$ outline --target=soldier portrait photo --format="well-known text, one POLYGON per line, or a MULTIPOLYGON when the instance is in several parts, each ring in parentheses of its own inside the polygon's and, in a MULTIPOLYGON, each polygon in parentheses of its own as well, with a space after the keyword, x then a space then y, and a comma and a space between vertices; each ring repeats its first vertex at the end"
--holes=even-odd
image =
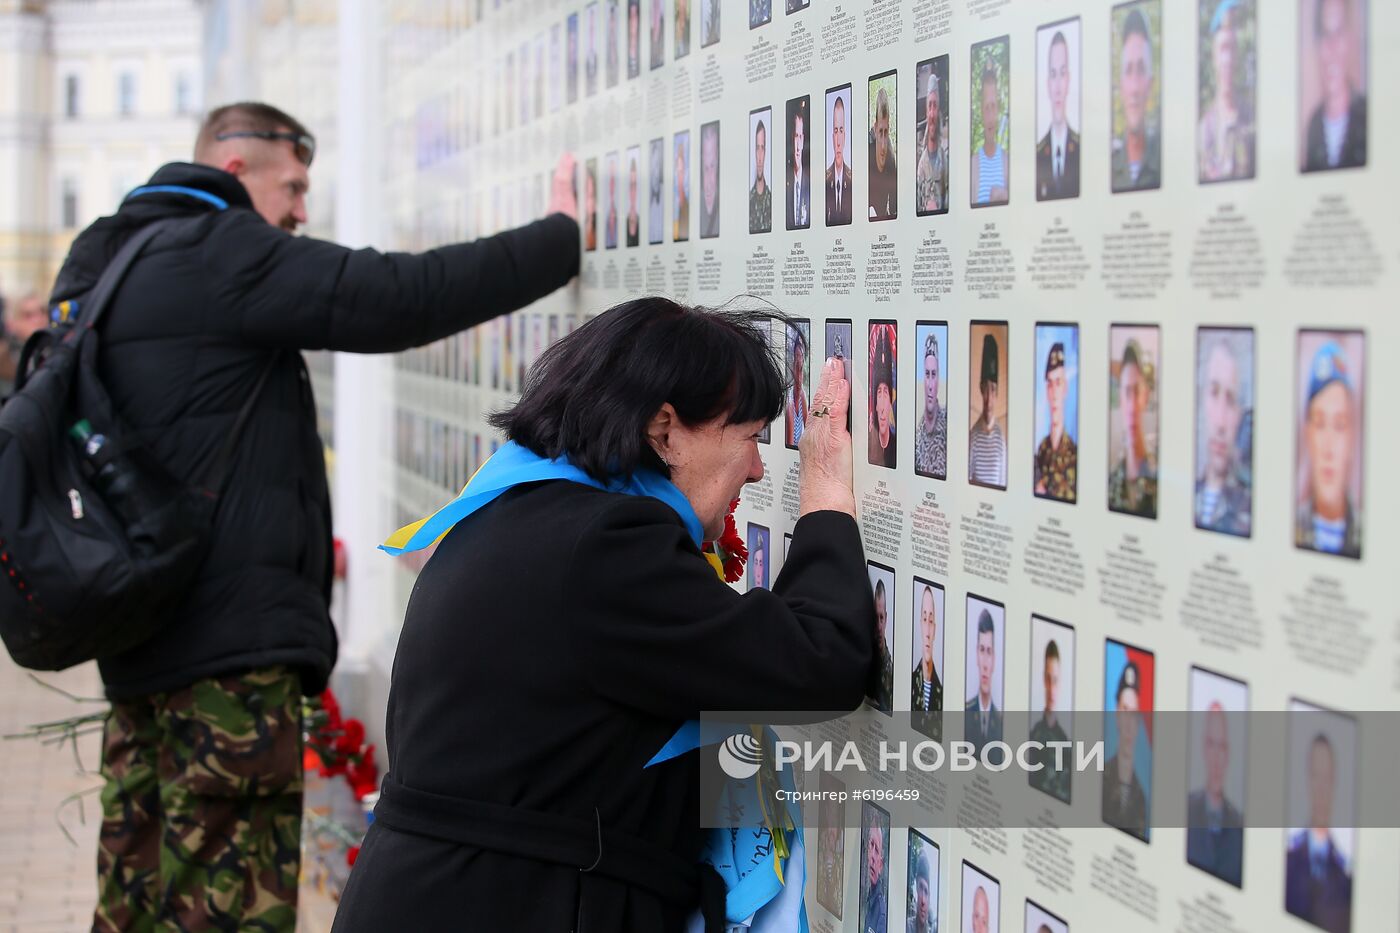
POLYGON ((1036 108, 1036 200, 1053 200, 1079 197, 1080 192, 1081 116, 1081 20, 1077 17, 1039 27, 1037 31, 1036 108))
POLYGON ((876 647, 878 654, 875 664, 878 677, 874 695, 868 698, 872 707, 882 712, 889 713, 893 712, 893 660, 896 599, 895 594, 896 576, 893 568, 868 560, 867 567, 874 599, 878 637, 876 647))
POLYGON ((1157 517, 1157 474, 1159 430, 1160 331, 1156 325, 1112 325, 1110 329, 1109 412, 1109 459, 1108 506, 1110 510, 1153 519, 1157 517))
POLYGON ((962 863, 961 884, 960 933, 1000 933, 1000 881, 965 859, 962 863))
POLYGON ((1075 677, 1075 628, 1044 616, 1032 615, 1031 622, 1030 712, 1031 718, 1030 740, 1046 746, 1040 752, 1041 769, 1029 771, 1029 786, 1067 803, 1071 802, 1072 768, 1056 768, 1056 753, 1049 743, 1071 741, 1074 733, 1072 720, 1075 677))
POLYGON ((1226 328, 1200 327, 1196 336, 1196 374, 1194 522, 1197 528, 1244 537, 1251 536, 1252 524, 1255 336, 1252 328, 1226 328))
POLYGON ((950 150, 948 136, 948 93, 949 55, 943 55, 920 62, 916 67, 915 100, 915 212, 919 217, 946 213, 949 208, 949 182, 950 150))
POLYGON ((1004 729, 1005 609, 1003 604, 969 593, 966 598, 964 740, 972 744, 975 754, 980 757, 986 743, 1003 740, 1004 729))
POLYGON ((1355 717, 1294 698, 1290 700, 1286 784, 1287 814, 1284 907, 1288 913, 1330 933, 1349 933, 1352 929, 1352 899, 1357 860, 1357 814, 1358 725, 1355 717))
POLYGON ((915 324, 915 372, 919 381, 919 412, 915 438, 915 474, 943 481, 947 477, 948 393, 949 329, 946 322, 919 322, 915 324))
POLYGON ((1076 324, 1041 323, 1036 326, 1037 395, 1035 401, 1035 436, 1037 440, 1033 465, 1033 492, 1038 497, 1073 503, 1077 500, 1079 413, 1079 332, 1076 324))
POLYGON ((938 928, 939 906, 940 849, 934 842, 916 830, 910 828, 906 877, 907 894, 906 899, 906 933, 937 933, 938 928))
POLYGON ((1187 862, 1237 888, 1242 887, 1244 846, 1245 772, 1248 737, 1249 688, 1244 682, 1192 665, 1189 684, 1190 732, 1188 743, 1187 862))
POLYGON ((868 184, 868 216, 870 221, 895 220, 898 214, 898 176, 896 156, 898 144, 897 125, 897 71, 891 70, 870 78, 867 85, 868 141, 868 155, 866 169, 868 184))
POLYGON ((773 137, 772 108, 760 108, 750 112, 749 121, 748 230, 750 234, 767 233, 772 230, 772 150, 770 141, 773 137))
POLYGON ((945 592, 943 586, 914 576, 911 601, 912 623, 912 662, 910 700, 911 723, 916 730, 935 741, 941 741, 944 697, 945 592))
POLYGON ((1111 14, 1112 31, 1111 54, 1111 189, 1114 193, 1159 188, 1161 184, 1161 127, 1160 28, 1162 17, 1161 0, 1135 0, 1114 7, 1111 14))
POLYGON ((838 920, 842 920, 844 909, 845 825, 841 801, 837 798, 846 794, 846 785, 824 768, 819 775, 819 788, 822 796, 818 811, 817 830, 817 858, 814 883, 816 901, 838 920))
POLYGON ((1104 657, 1104 740, 1106 757, 1102 777, 1102 818, 1105 824, 1118 828, 1144 842, 1150 842, 1150 824, 1153 756, 1152 727, 1154 673, 1154 653, 1106 638, 1104 657))
POLYGON ((859 907, 857 929, 882 933, 888 930, 891 829, 890 815, 878 805, 867 802, 862 804, 859 907))
POLYGON ((1298 405, 1295 544, 1299 548, 1358 559, 1362 552, 1364 469, 1364 386, 1365 335, 1358 331, 1303 331, 1297 337, 1298 405))

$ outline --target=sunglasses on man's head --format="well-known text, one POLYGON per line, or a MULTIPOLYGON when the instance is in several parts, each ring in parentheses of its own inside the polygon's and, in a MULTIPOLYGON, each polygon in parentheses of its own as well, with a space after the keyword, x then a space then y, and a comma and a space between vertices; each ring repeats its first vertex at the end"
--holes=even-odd
POLYGON ((292 143, 296 158, 305 166, 309 168, 314 158, 316 147, 316 142, 314 136, 288 131, 236 131, 217 134, 215 140, 220 141, 236 138, 254 138, 272 141, 285 140, 292 143))

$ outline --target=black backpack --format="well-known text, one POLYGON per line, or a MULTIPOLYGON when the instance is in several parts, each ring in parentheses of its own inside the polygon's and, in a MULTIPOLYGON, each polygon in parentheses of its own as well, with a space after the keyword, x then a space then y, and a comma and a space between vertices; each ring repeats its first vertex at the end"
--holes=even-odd
POLYGON ((117 414, 97 372, 98 324, 130 265, 154 236, 180 221, 163 219, 144 226, 123 245, 90 293, 76 303, 76 319, 35 334, 25 345, 19 362, 14 393, 0 409, 0 634, 14 662, 31 669, 58 670, 135 647, 168 623, 189 589, 205 555, 227 471, 249 417, 278 357, 272 354, 219 453, 197 481, 181 482, 159 465, 117 414))

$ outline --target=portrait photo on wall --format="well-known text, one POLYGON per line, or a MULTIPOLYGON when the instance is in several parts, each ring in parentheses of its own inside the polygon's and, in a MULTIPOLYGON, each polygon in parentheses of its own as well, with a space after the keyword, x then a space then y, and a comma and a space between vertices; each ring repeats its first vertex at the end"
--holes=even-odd
POLYGON ((894 568, 872 561, 867 561, 867 568, 875 604, 877 627, 877 646, 878 657, 876 663, 879 674, 875 695, 868 698, 872 707, 882 712, 889 713, 893 711, 893 665, 896 600, 895 584, 896 578, 894 568))
POLYGON ((1000 933, 1000 883, 996 878, 988 874, 969 861, 963 860, 961 876, 960 933, 1000 933))
POLYGON ((599 70, 599 43, 601 28, 599 21, 599 3, 595 0, 584 7, 584 57, 585 95, 590 97, 597 94, 599 70))
POLYGON ((669 0, 649 0, 651 12, 649 19, 649 30, 650 46, 649 69, 655 70, 663 66, 665 62, 665 44, 666 40, 665 21, 665 9, 669 0))
POLYGON ((721 33, 721 0, 701 0, 701 47, 706 48, 719 42, 721 33))
POLYGON ((869 389, 867 434, 868 438, 868 464, 894 469, 897 465, 896 422, 897 396, 897 324, 893 321, 870 321, 869 330, 869 389))
POLYGON ((1029 695, 1031 716, 1030 741, 1042 743, 1039 760, 1042 769, 1030 771, 1028 780, 1031 787, 1067 803, 1071 803, 1072 785, 1072 768, 1068 766, 1068 753, 1063 768, 1056 767, 1057 755, 1047 743, 1073 741, 1073 724, 1075 669, 1075 629, 1071 625, 1038 615, 1032 615, 1029 695))
POLYGON ((1368 154, 1368 0, 1299 0, 1298 98, 1299 162, 1302 172, 1365 167, 1368 154))
POLYGON ((1252 328, 1201 327, 1197 331, 1196 349, 1195 476, 1193 507, 1196 528, 1248 538, 1252 532, 1255 336, 1252 328))
POLYGON ((1106 638, 1104 658, 1104 753, 1106 757, 1102 778, 1102 821, 1146 842, 1150 842, 1153 744, 1154 653, 1149 651, 1106 638))
POLYGON ((1038 391, 1035 397, 1035 448, 1033 462, 1033 489, 1035 496, 1070 503, 1077 500, 1077 458, 1079 434, 1079 330, 1077 324, 1038 323, 1036 327, 1035 374, 1038 391))
POLYGON ((648 228, 648 244, 661 244, 664 240, 665 207, 664 202, 664 174, 666 159, 664 138, 658 138, 650 141, 649 148, 648 228))
POLYGON ((1152 519, 1157 518, 1157 507, 1160 376, 1160 331, 1156 325, 1115 324, 1110 326, 1108 504, 1110 510, 1152 519))
POLYGON ((1256 0, 1198 0, 1198 87, 1197 164, 1199 182, 1204 183, 1254 178, 1256 162, 1256 85, 1257 61, 1256 0))
POLYGON ((890 831, 890 817, 887 811, 872 803, 862 803, 859 898, 857 930, 886 933, 888 926, 890 831))
POLYGON ((1113 7, 1111 14, 1111 138, 1110 155, 1111 189, 1113 193, 1160 188, 1161 183, 1161 36, 1162 0, 1133 0, 1113 7))
POLYGON ((688 55, 690 51, 691 27, 691 0, 674 0, 674 58, 678 60, 688 55))
POLYGON ((770 588, 769 584, 770 550, 771 538, 769 528, 750 522, 747 529, 747 545, 749 553, 749 559, 746 566, 748 581, 747 579, 747 590, 770 588))
POLYGON ((773 0, 748 0, 749 10, 749 26, 751 30, 767 24, 772 20, 772 6, 773 0))
POLYGON ((908 840, 908 856, 906 876, 906 933, 936 933, 938 926, 940 884, 940 850, 936 843, 916 830, 910 828, 908 840))
POLYGON ((896 154, 898 150, 897 121, 897 70, 892 70, 870 77, 867 84, 868 144, 867 174, 868 178, 868 218, 872 221, 896 219, 898 214, 898 180, 896 154))
POLYGON ((1192 715, 1189 719, 1186 862, 1237 888, 1241 887, 1244 846, 1244 825, 1249 699, 1248 686, 1242 681, 1196 666, 1190 667, 1189 702, 1192 715))
POLYGON ((788 230, 809 228, 811 195, 810 164, 811 158, 808 146, 808 132, 810 121, 810 108, 809 97, 805 96, 786 101, 785 132, 786 194, 785 225, 788 230))
POLYGON ((566 67, 565 72, 566 94, 566 103, 573 104, 578 100, 579 82, 579 30, 580 18, 579 13, 575 12, 568 15, 566 22, 566 67))
POLYGON ((639 76, 641 64, 641 21, 640 0, 627 0, 627 18, 626 22, 627 36, 627 75, 630 80, 639 76))
MULTIPOLYGON (((854 380, 852 364, 853 342, 853 327, 850 319, 828 319, 825 325, 825 354, 823 359, 837 359, 841 361, 843 369, 842 378, 854 385, 854 380)), ((848 406, 846 427, 849 432, 851 428, 851 410, 852 406, 848 406)))
POLYGON ((785 436, 785 446, 790 449, 796 449, 809 418, 808 403, 810 396, 810 368, 808 364, 810 348, 810 322, 805 319, 794 319, 791 325, 784 325, 785 339, 784 356, 789 387, 786 392, 784 408, 785 436))
POLYGON ((851 145, 848 129, 851 122, 851 97, 852 85, 848 84, 826 90, 825 96, 826 134, 824 185, 826 226, 848 225, 852 219, 852 185, 853 175, 851 145))
POLYGON ((948 373, 946 364, 949 359, 949 331, 947 323, 942 321, 921 321, 916 323, 914 348, 915 356, 915 372, 919 381, 920 392, 919 417, 915 442, 915 471, 917 475, 940 480, 946 480, 947 440, 948 373))
POLYGON ((631 247, 639 246, 640 240, 640 205, 639 178, 640 146, 632 146, 626 152, 627 184, 627 210, 624 223, 624 237, 626 246, 631 247))
POLYGON ((618 213, 618 184, 619 156, 617 152, 610 152, 605 157, 605 174, 606 180, 604 209, 605 213, 605 249, 615 249, 618 245, 619 218, 618 213))
POLYGON ((673 157, 673 242, 683 242, 689 240, 690 192, 690 178, 689 174, 690 156, 690 131, 682 131, 674 134, 673 157))
POLYGON ((917 731, 935 741, 941 741, 944 680, 945 593, 942 585, 914 576, 910 606, 913 615, 911 652, 912 664, 910 699, 911 723, 917 731))
POLYGON ((702 125, 700 132, 701 164, 700 178, 701 190, 700 230, 699 235, 702 240, 720 236, 720 126, 718 120, 702 125))
POLYGON ((595 251, 597 247, 597 219, 598 213, 597 158, 589 158, 584 163, 584 186, 583 223, 584 247, 585 251, 595 251))
POLYGON ((1004 321, 973 321, 970 326, 969 345, 969 393, 968 480, 974 485, 1005 490, 1008 482, 1007 447, 1010 388, 1008 382, 1009 325, 1004 321))
POLYGON ((971 92, 969 193, 972 207, 1003 205, 1009 203, 1010 165, 1010 37, 1003 36, 974 44, 971 49, 971 92))
POLYGON ((926 216, 947 213, 949 206, 949 188, 948 97, 949 55, 941 55, 918 63, 915 75, 915 112, 916 216, 926 216))
POLYGON ((606 8, 605 28, 606 32, 606 87, 611 88, 618 84, 620 76, 620 24, 621 16, 619 6, 619 0, 605 0, 606 8))
MULTIPOLYGON (((774 328, 776 324, 775 320, 769 319, 766 326, 762 328, 761 333, 770 352, 781 351, 783 344, 780 342, 775 345, 774 328)), ((761 444, 771 444, 771 422, 764 424, 757 438, 757 442, 761 444)), ((781 336, 775 339, 782 340, 781 336)))
POLYGON ((842 799, 846 798, 847 786, 827 770, 822 770, 819 779, 820 799, 817 824, 818 831, 816 872, 814 891, 817 903, 838 920, 842 919, 844 910, 845 826, 842 799))
POLYGON ((969 593, 966 597, 964 739, 972 744, 978 757, 988 742, 1003 741, 1005 630, 1005 609, 1002 603, 969 593))
POLYGON ((549 102, 549 109, 551 113, 558 111, 562 105, 563 81, 563 39, 561 23, 553 23, 549 31, 549 70, 548 74, 549 102))
POLYGON ((1069 925, 1067 921, 1045 909, 1034 901, 1027 898, 1025 905, 1025 933, 1069 933, 1069 925))
POLYGON ((1290 720, 1286 772, 1287 821, 1284 904, 1286 912, 1330 933, 1349 933, 1352 928, 1352 895, 1356 867, 1357 835, 1356 824, 1358 768, 1357 722, 1352 716, 1294 698, 1289 701, 1290 720))
POLYGON ((810 4, 810 0, 785 0, 785 10, 786 14, 790 15, 807 9, 810 4))
POLYGON ((1039 27, 1036 34, 1036 180, 1036 200, 1053 200, 1079 197, 1080 188, 1082 69, 1081 20, 1076 17, 1039 27))
POLYGON ((1296 379, 1297 389, 1295 513, 1295 544, 1298 548, 1359 559, 1362 553, 1364 471, 1365 335, 1359 331, 1300 330, 1297 339, 1296 379))
POLYGON ((770 144, 773 126, 771 108, 760 108, 750 112, 749 118, 748 175, 748 229, 750 234, 767 233, 772 230, 772 214, 773 200, 771 187, 772 171, 772 150, 770 144))

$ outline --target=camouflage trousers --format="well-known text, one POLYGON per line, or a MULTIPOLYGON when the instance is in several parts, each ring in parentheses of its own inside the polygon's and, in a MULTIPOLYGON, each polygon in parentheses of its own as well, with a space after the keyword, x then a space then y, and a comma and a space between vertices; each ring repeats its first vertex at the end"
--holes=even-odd
POLYGON ((201 680, 184 689, 114 703, 105 723, 102 774, 105 780, 98 858, 99 899, 93 926, 94 931, 291 931, 295 929, 302 809, 301 689, 298 674, 284 667, 274 667, 201 680))

